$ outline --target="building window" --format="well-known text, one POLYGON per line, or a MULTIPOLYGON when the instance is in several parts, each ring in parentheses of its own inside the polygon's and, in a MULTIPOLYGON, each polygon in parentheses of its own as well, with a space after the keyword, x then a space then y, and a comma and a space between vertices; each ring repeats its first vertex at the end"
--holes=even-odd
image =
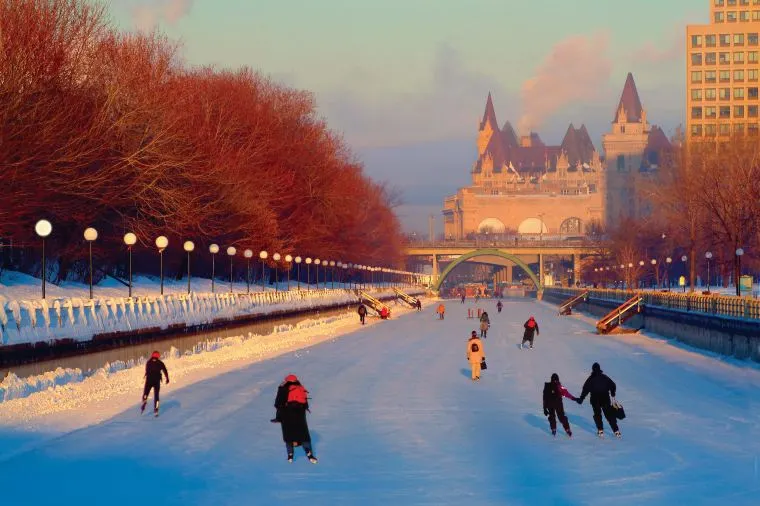
POLYGON ((714 124, 708 124, 704 126, 705 135, 708 136, 715 136, 716 134, 716 125, 714 124))
POLYGON ((714 22, 717 23, 723 23, 724 19, 724 13, 721 11, 714 13, 714 22))
POLYGON ((730 78, 731 74, 729 70, 721 70, 719 74, 720 80, 723 83, 730 82, 730 78))
POLYGON ((739 82, 743 82, 744 80, 744 71, 742 70, 735 70, 734 73, 734 81, 739 82))
POLYGON ((691 126, 691 136, 694 137, 698 137, 702 136, 702 125, 700 124, 695 124, 691 126))
POLYGON ((715 83, 716 81, 716 72, 714 71, 706 71, 705 73, 705 77, 704 82, 707 83, 715 83))
POLYGON ((747 80, 750 81, 758 81, 758 70, 756 69, 752 69, 747 71, 747 80))
POLYGON ((759 125, 750 123, 748 126, 748 134, 751 136, 757 136, 758 134, 758 126, 759 125))
POLYGON ((702 107, 692 107, 691 110, 691 118, 694 119, 702 119, 702 107))
POLYGON ((726 18, 727 22, 732 23, 736 22, 737 20, 737 15, 736 11, 728 11, 726 14, 726 18))
POLYGON ((749 87, 748 90, 748 98, 751 100, 757 100, 758 98, 758 87, 749 87))
POLYGON ((744 100, 744 88, 734 88, 734 99, 739 100, 744 100))
POLYGON ((705 89, 705 99, 710 101, 714 101, 716 98, 716 92, 715 88, 709 88, 705 89))
POLYGON ((736 6, 736 0, 727 0, 727 6, 736 6))
POLYGON ((617 170, 621 172, 626 170, 625 169, 625 156, 621 154, 622 155, 618 155, 617 160, 617 170))
POLYGON ((720 119, 730 119, 731 115, 731 107, 729 106, 721 106, 719 109, 719 115, 720 119))
POLYGON ((692 89, 691 92, 691 97, 692 101, 701 101, 702 99, 702 90, 700 89, 692 89))
POLYGON ((744 52, 734 52, 733 56, 734 58, 734 63, 744 63, 744 52))
POLYGON ((691 38, 691 46, 694 48, 698 48, 702 47, 702 36, 700 35, 692 35, 691 38))
POLYGON ((730 124, 722 124, 720 125, 719 126, 719 135, 722 136, 726 136, 730 135, 730 124))
POLYGON ((716 63, 716 53, 714 52, 707 52, 709 53, 705 53, 705 64, 710 65, 715 65, 716 63))
POLYGON ((750 11, 748 10, 744 10, 739 12, 739 18, 741 22, 749 22, 750 20, 750 11))
POLYGON ((740 105, 738 106, 734 106, 734 110, 733 112, 734 118, 743 118, 744 116, 744 106, 740 105))
POLYGON ((743 33, 741 34, 734 34, 733 39, 734 46, 743 46, 744 44, 744 35, 743 33))
POLYGON ((725 0, 714 0, 714 5, 717 7, 721 7, 725 5, 725 0))
POLYGON ((715 47, 716 45, 716 37, 713 33, 712 35, 706 35, 705 38, 705 46, 708 47, 715 47))
POLYGON ((730 64, 731 60, 730 59, 730 53, 726 52, 720 52, 719 55, 719 62, 721 65, 730 64))
POLYGON ((742 123, 738 123, 734 125, 734 131, 735 133, 740 135, 744 134, 745 130, 745 125, 742 123))
POLYGON ((749 6, 750 4, 750 0, 740 0, 740 5, 743 6, 749 6))
POLYGON ((752 13, 752 21, 759 21, 760 19, 760 11, 758 10, 753 10, 752 13))
POLYGON ((724 100, 730 100, 731 96, 731 89, 729 88, 720 88, 719 91, 719 99, 723 101, 724 100))
MULTIPOLYGON (((719 37, 720 46, 723 47, 729 47, 731 43, 731 38, 729 34, 720 34, 719 37)), ((715 37, 714 35, 710 36, 709 35, 706 37, 713 37, 713 42, 715 37)), ((714 46, 714 42, 713 44, 711 47, 715 47, 714 46)), ((709 43, 708 46, 710 48, 709 43)))
POLYGON ((710 119, 715 119, 716 117, 716 107, 712 106, 709 106, 704 108, 705 116, 705 118, 710 119))
POLYGON ((694 65, 701 65, 702 63, 702 53, 692 53, 691 56, 691 64, 694 65))
POLYGON ((702 72, 700 71, 692 71, 691 74, 691 82, 694 83, 701 83, 702 81, 702 72))
POLYGON ((758 46, 759 39, 758 34, 759 33, 751 33, 747 34, 747 42, 749 46, 758 46))
POLYGON ((758 61, 758 51, 749 51, 747 54, 747 59, 748 63, 757 63, 758 61))
POLYGON ((756 105, 751 105, 747 107, 747 117, 752 118, 757 118, 758 116, 758 106, 756 105))

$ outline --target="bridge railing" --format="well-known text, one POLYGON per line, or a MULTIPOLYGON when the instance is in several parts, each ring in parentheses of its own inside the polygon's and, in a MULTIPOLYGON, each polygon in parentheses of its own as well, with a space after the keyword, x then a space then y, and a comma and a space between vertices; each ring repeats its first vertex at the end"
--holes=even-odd
MULTIPOLYGON (((690 312, 724 316, 745 319, 760 320, 760 300, 748 297, 742 297, 711 295, 702 295, 691 293, 657 292, 605 289, 589 289, 589 298, 606 301, 623 303, 637 293, 642 297, 645 306, 658 307, 690 312)), ((579 294, 587 289, 553 287, 544 289, 544 294, 555 294, 568 297, 579 294)))
POLYGON ((437 241, 407 241, 404 245, 408 248, 519 248, 538 248, 591 247, 598 245, 588 240, 573 239, 559 240, 541 240, 537 239, 503 240, 497 241, 485 240, 437 241))

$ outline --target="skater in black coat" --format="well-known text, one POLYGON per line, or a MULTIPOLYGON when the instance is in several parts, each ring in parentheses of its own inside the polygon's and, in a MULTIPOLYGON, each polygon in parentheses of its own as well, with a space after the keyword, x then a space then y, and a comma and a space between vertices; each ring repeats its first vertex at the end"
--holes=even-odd
POLYGON ((154 395, 154 414, 158 417, 160 400, 159 396, 162 373, 165 375, 167 386, 169 383, 169 378, 168 371, 165 365, 160 359, 160 352, 154 351, 146 364, 144 392, 142 397, 141 414, 145 410, 149 394, 152 388, 154 395))
POLYGON ((288 462, 293 462, 294 446, 302 445, 307 457, 313 464, 318 462, 312 451, 310 435, 305 413, 309 410, 307 392, 295 375, 291 374, 287 376, 278 389, 274 405, 277 410, 276 420, 281 423, 283 440, 286 446, 288 462))
POLYGON ((543 407, 544 415, 548 417, 552 434, 556 436, 556 418, 559 418, 560 422, 567 433, 568 437, 572 437, 572 432, 566 415, 565 415, 562 397, 566 397, 575 401, 576 399, 560 382, 558 374, 552 373, 550 382, 545 383, 543 393, 543 407))
POLYGON ((534 335, 540 335, 539 327, 533 316, 530 316, 524 325, 525 330, 521 346, 521 347, 527 342, 531 343, 530 344, 529 348, 533 348, 534 335))
POLYGON ((616 384, 608 376, 604 374, 599 364, 595 362, 592 366, 592 372, 584 384, 581 396, 577 400, 578 404, 582 404, 586 396, 590 394, 590 400, 593 411, 593 418, 598 431, 598 436, 602 437, 604 435, 602 418, 603 413, 609 425, 617 437, 621 437, 617 422, 615 410, 612 405, 616 392, 616 384))
POLYGON ((362 303, 363 304, 360 304, 358 309, 357 312, 359 316, 361 324, 364 325, 367 312, 367 310, 366 306, 362 303))

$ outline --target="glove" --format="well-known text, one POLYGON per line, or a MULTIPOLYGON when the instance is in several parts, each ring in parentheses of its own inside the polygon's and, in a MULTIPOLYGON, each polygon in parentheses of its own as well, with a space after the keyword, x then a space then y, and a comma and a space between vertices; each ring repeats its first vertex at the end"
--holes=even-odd
POLYGON ((545 416, 548 416, 549 414, 549 410, 546 408, 544 408, 543 411, 545 416))
POLYGON ((576 402, 580 405, 582 405, 583 401, 581 398, 576 398, 576 402))

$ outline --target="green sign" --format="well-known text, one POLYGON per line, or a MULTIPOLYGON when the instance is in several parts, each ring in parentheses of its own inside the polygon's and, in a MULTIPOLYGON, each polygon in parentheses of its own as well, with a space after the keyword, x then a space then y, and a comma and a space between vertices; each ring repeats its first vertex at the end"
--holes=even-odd
POLYGON ((682 287, 686 286, 686 279, 683 275, 679 277, 679 286, 682 287))
POLYGON ((740 291, 742 295, 752 295, 753 281, 753 277, 748 275, 744 275, 740 277, 740 291))

